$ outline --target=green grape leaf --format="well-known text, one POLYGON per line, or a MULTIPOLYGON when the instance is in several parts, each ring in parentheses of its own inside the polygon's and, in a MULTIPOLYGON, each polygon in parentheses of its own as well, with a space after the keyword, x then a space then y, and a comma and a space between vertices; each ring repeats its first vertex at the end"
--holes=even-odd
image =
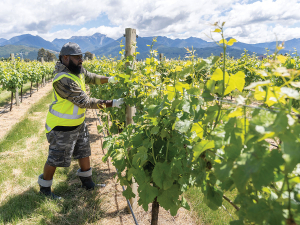
POLYGON ((251 170, 245 165, 241 165, 239 166, 233 170, 232 177, 235 184, 239 192, 243 193, 245 191, 246 187, 247 184, 250 178, 251 174, 251 170))
POLYGON ((233 160, 237 159, 241 153, 242 147, 243 146, 240 146, 236 145, 238 141, 237 139, 235 143, 236 144, 232 144, 232 142, 230 145, 226 146, 224 150, 226 155, 229 158, 227 159, 233 160))
POLYGON ((243 116, 244 112, 245 111, 241 108, 237 108, 229 114, 228 115, 229 118, 238 117, 243 116))
POLYGON ((173 100, 176 94, 176 92, 175 87, 172 86, 168 86, 166 87, 167 91, 168 100, 171 101, 173 100))
POLYGON ((234 187, 234 183, 232 179, 227 177, 222 183, 221 186, 222 190, 227 191, 234 187))
POLYGON ((183 174, 182 163, 180 160, 173 159, 171 162, 170 167, 171 172, 172 170, 172 174, 171 176, 176 180, 183 174))
POLYGON ((223 181, 227 179, 230 175, 230 173, 233 167, 233 162, 228 161, 228 162, 220 164, 217 164, 216 162, 215 169, 215 174, 217 178, 221 181, 223 181))
POLYGON ((230 221, 230 225, 244 225, 242 218, 241 220, 238 220, 230 221))
POLYGON ((196 87, 191 87, 188 91, 187 89, 187 93, 191 95, 199 95, 201 93, 201 89, 196 87))
POLYGON ((136 167, 143 166, 147 160, 148 156, 147 154, 147 150, 144 146, 140 146, 142 147, 139 147, 137 152, 134 156, 132 161, 133 165, 138 166, 136 167))
POLYGON ((188 210, 190 210, 190 207, 187 201, 184 197, 182 197, 181 204, 182 207, 188 210))
POLYGON ((215 93, 215 87, 216 81, 211 79, 209 80, 208 80, 206 84, 206 88, 212 93, 215 93))
POLYGON ((202 139, 203 137, 203 131, 204 133, 202 126, 202 122, 197 122, 199 123, 195 123, 192 125, 191 132, 194 132, 195 131, 198 137, 202 139))
POLYGON ((133 175, 135 179, 139 185, 143 184, 144 183, 150 182, 151 178, 150 176, 146 175, 145 171, 141 168, 136 169, 133 167, 131 167, 128 171, 128 178, 132 179, 131 178, 133 175))
POLYGON ((223 39, 222 38, 219 42, 219 44, 223 44, 224 43, 226 47, 227 43, 227 40, 223 39))
POLYGON ((270 209, 264 200, 265 199, 260 199, 257 204, 253 204, 249 207, 247 208, 247 212, 246 216, 249 220, 254 222, 257 224, 262 224, 262 223, 266 218, 267 215, 270 210, 270 209))
POLYGON ((186 90, 190 89, 190 85, 186 83, 178 82, 176 82, 175 86, 176 90, 182 93, 183 93, 183 89, 187 89, 186 90))
POLYGON ((135 197, 135 195, 132 191, 132 188, 129 186, 128 185, 125 191, 123 191, 123 195, 126 199, 130 199, 135 197))
POLYGON ((199 157, 201 153, 208 149, 213 149, 215 147, 214 140, 202 140, 202 141, 196 144, 193 148, 194 155, 193 160, 194 161, 196 161, 198 157, 199 157))
MULTIPOLYGON (((223 71, 219 68, 217 68, 214 72, 212 76, 211 75, 211 80, 219 81, 223 80, 223 71)), ((225 73, 225 83, 228 83, 229 77, 228 73, 226 71, 225 73)))
POLYGON ((162 103, 161 105, 151 105, 149 106, 147 111, 148 111, 150 117, 154 117, 159 115, 161 111, 164 107, 162 103))
POLYGON ((204 67, 207 65, 207 61, 206 63, 203 59, 201 62, 196 64, 195 66, 195 70, 198 71, 199 71, 204 67))
POLYGON ((172 172, 170 168, 170 165, 166 162, 162 163, 158 162, 155 165, 155 166, 152 173, 152 177, 155 184, 160 188, 164 190, 166 190, 170 188, 173 184, 174 180, 172 176, 172 172))
POLYGON ((227 44, 227 45, 232 46, 236 41, 237 43, 237 40, 233 38, 229 40, 227 44))
POLYGON ((223 193, 219 190, 215 188, 209 184, 207 182, 206 189, 204 196, 204 201, 207 205, 207 206, 213 210, 217 210, 221 205, 222 207, 222 201, 223 193))
POLYGON ((160 127, 158 125, 156 128, 156 126, 152 128, 150 133, 153 134, 157 134, 159 131, 160 127))
POLYGON ((239 71, 235 74, 230 76, 228 84, 226 81, 226 83, 227 85, 225 89, 224 95, 226 95, 230 93, 237 88, 241 93, 243 89, 245 84, 245 74, 241 71, 239 71))
POLYGON ((179 208, 181 204, 179 200, 178 201, 179 196, 182 192, 180 190, 180 186, 177 184, 175 184, 167 190, 164 191, 162 190, 159 191, 159 196, 158 194, 157 200, 162 207, 167 210, 170 210, 171 215, 174 216, 176 215, 179 208))
POLYGON ((148 183, 144 183, 140 185, 139 185, 138 189, 139 193, 139 199, 138 201, 139 205, 142 205, 144 210, 147 211, 148 211, 148 204, 152 202, 158 194, 159 193, 157 188, 150 185, 152 184, 148 183))
POLYGON ((136 132, 134 136, 131 137, 131 142, 134 147, 136 147, 140 146, 143 140, 143 137, 141 133, 136 132))
POLYGON ((295 135, 287 131, 286 129, 285 134, 281 135, 280 136, 282 143, 281 147, 282 145, 283 159, 285 160, 286 164, 286 169, 285 167, 286 172, 292 172, 297 164, 300 162, 300 156, 299 152, 300 146, 299 142, 296 142, 297 138, 295 135))

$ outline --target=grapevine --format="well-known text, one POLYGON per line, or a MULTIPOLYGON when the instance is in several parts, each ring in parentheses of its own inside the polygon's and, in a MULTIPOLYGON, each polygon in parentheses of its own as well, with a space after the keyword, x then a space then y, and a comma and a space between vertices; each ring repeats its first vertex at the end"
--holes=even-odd
MULTIPOLYGON (((54 63, 46 63, 42 64, 42 63, 36 61, 30 62, 25 62, 21 61, 19 57, 14 59, 14 61, 0 61, 0 83, 2 86, 2 90, 6 90, 11 92, 11 109, 12 107, 13 97, 13 93, 15 93, 17 88, 21 90, 21 98, 22 96, 22 91, 23 85, 27 83, 27 82, 31 82, 30 95, 31 97, 32 90, 32 86, 33 82, 37 82, 37 89, 38 87, 38 82, 44 77, 48 74, 51 74, 51 78, 53 77, 54 63)), ((50 79, 50 75, 48 78, 50 79)))
MULTIPOLYGON (((238 220, 230 224, 281 224, 300 223, 300 176, 299 172, 300 158, 299 150, 300 126, 298 122, 299 108, 299 81, 298 58, 290 55, 284 56, 277 53, 259 62, 256 56, 242 56, 240 60, 228 59, 224 53, 223 58, 195 59, 191 49, 186 60, 158 61, 155 57, 156 51, 151 49, 149 57, 143 62, 135 62, 130 59, 113 60, 105 58, 92 62, 98 71, 109 76, 114 76, 119 80, 118 84, 105 87, 92 87, 93 95, 102 99, 109 99, 123 97, 127 105, 135 106, 137 110, 133 124, 123 128, 119 135, 117 129, 124 119, 125 105, 120 109, 104 109, 103 119, 110 115, 114 125, 106 128, 116 131, 104 141, 104 147, 109 151, 104 159, 111 157, 118 171, 118 178, 121 184, 128 187, 123 194, 126 198, 134 197, 130 186, 134 177, 139 186, 139 203, 147 212, 149 203, 157 203, 175 216, 180 207, 190 208, 182 194, 191 187, 198 187, 204 194, 206 203, 212 210, 218 210, 222 205, 222 199, 226 197, 226 192, 236 188, 237 192, 235 199, 228 199, 237 209, 238 220), (245 97, 239 96, 233 101, 225 100, 236 90, 248 93, 245 97), (258 108, 251 105, 253 99, 260 105, 258 108), (128 75, 127 61, 131 61, 130 73, 128 75), (270 141, 277 144, 275 149, 271 147, 270 141)), ((226 52, 226 47, 233 44, 235 40, 226 41, 223 35, 223 25, 215 24, 217 28, 213 31, 221 34, 220 44, 226 52)))

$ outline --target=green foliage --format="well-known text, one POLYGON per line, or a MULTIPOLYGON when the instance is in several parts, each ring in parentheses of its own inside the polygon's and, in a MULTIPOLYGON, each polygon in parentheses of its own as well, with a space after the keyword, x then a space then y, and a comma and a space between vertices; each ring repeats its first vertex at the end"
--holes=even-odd
POLYGON ((44 62, 54 62, 52 61, 57 60, 57 58, 55 54, 54 53, 44 49, 45 48, 42 48, 38 50, 37 57, 37 61, 42 61, 42 57, 43 58, 44 62))
POLYGON ((15 92, 16 88, 20 88, 29 81, 32 82, 40 82, 44 77, 49 76, 53 77, 54 64, 53 62, 49 63, 45 63, 43 64, 39 62, 35 61, 31 62, 24 62, 19 58, 15 58, 15 61, 0 61, 0 84, 2 85, 2 89, 10 91, 15 92))
POLYGON ((93 72, 115 77, 119 80, 118 84, 98 87, 91 86, 92 96, 104 99, 124 97, 126 105, 135 106, 137 110, 134 120, 135 124, 124 127, 125 105, 120 109, 111 108, 103 110, 102 119, 112 134, 116 134, 121 130, 121 134, 109 136, 103 145, 108 151, 104 161, 110 156, 118 170, 118 177, 122 185, 128 186, 124 194, 128 199, 133 195, 130 187, 133 176, 139 185, 139 203, 147 211, 149 203, 157 197, 159 204, 174 215, 180 207, 188 208, 186 201, 180 196, 191 187, 198 187, 204 194, 204 200, 208 207, 215 210, 222 206, 223 192, 236 188, 238 192, 233 202, 241 208, 237 213, 239 219, 231 224, 255 223, 260 224, 282 224, 287 219, 299 221, 300 210, 299 171, 300 160, 299 148, 300 126, 297 121, 299 94, 299 74, 296 70, 297 58, 293 60, 288 56, 274 55, 261 62, 245 53, 241 59, 235 61, 226 57, 226 48, 234 43, 234 39, 225 42, 223 35, 223 26, 216 25, 216 31, 223 37, 218 43, 224 50, 222 57, 211 57, 207 59, 194 59, 194 49, 188 51, 187 61, 158 61, 155 57, 157 52, 150 46, 150 56, 143 62, 135 62, 133 57, 119 60, 107 59, 95 60, 86 64, 93 72), (226 96, 230 96, 236 90, 248 92, 246 98, 240 96, 229 106, 224 103, 226 96), (259 103, 268 107, 247 107, 253 98, 259 103), (107 115, 110 115, 113 126, 108 126, 107 115), (276 150, 271 148, 270 141, 278 146, 276 150), (294 68, 286 71, 285 65, 294 68))

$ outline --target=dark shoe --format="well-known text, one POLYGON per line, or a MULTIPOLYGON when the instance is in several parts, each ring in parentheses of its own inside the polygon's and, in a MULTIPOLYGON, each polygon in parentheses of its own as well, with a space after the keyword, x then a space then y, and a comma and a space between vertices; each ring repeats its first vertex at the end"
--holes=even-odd
POLYGON ((38 179, 38 183, 40 187, 40 192, 39 192, 40 194, 53 199, 59 200, 63 199, 62 198, 56 195, 51 192, 51 187, 53 180, 44 180, 43 178, 43 174, 42 174, 40 175, 39 175, 38 179))
POLYGON ((79 177, 82 183, 82 185, 81 187, 85 188, 87 190, 94 190, 95 187, 104 187, 107 185, 103 184, 95 184, 92 180, 92 168, 91 168, 87 171, 81 171, 81 169, 78 169, 77 174, 79 177))
POLYGON ((93 190, 96 185, 95 184, 92 180, 92 179, 91 175, 90 177, 83 177, 79 176, 80 179, 82 183, 82 186, 81 187, 85 188, 87 190, 93 190))
POLYGON ((57 200, 61 200, 62 198, 59 196, 58 196, 51 192, 51 187, 42 187, 40 184, 40 192, 39 192, 40 194, 50 198, 53 199, 57 200))

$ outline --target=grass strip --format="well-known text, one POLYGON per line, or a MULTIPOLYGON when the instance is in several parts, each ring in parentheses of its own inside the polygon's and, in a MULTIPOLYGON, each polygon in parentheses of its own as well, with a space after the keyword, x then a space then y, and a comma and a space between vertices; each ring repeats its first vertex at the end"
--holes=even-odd
POLYGON ((33 135, 37 133, 41 126, 42 122, 43 121, 29 119, 31 118, 28 117, 35 117, 34 112, 38 112, 45 111, 48 107, 51 101, 52 96, 50 91, 44 98, 40 99, 40 101, 29 109, 28 113, 24 118, 24 119, 15 125, 3 139, 0 143, 0 152, 5 152, 5 151, 14 149, 23 148, 27 145, 25 140, 29 138, 33 135))
MULTIPOLYGON (((198 219, 197 223, 200 224, 211 224, 226 225, 230 224, 230 221, 237 220, 238 216, 234 213, 236 212, 235 208, 230 205, 226 200, 222 199, 222 204, 223 206, 218 208, 217 210, 213 210, 208 207, 205 201, 206 201, 204 194, 201 192, 200 188, 195 187, 190 189, 184 194, 190 203, 191 209, 195 215, 198 219)), ((226 196, 230 199, 234 199, 237 193, 236 190, 234 190, 230 192, 226 192, 226 196)))

